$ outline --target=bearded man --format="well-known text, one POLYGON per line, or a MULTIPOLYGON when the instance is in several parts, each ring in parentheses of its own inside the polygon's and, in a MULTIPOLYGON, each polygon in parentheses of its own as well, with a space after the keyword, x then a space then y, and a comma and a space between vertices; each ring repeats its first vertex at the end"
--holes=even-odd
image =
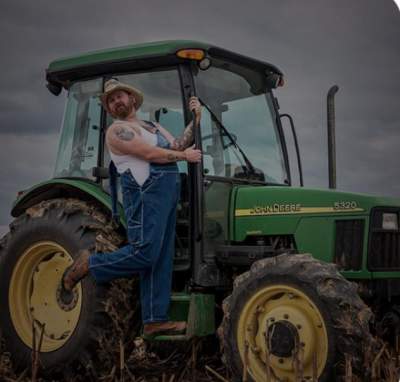
POLYGON ((176 209, 180 194, 180 177, 176 162, 181 160, 193 163, 201 162, 201 151, 191 146, 194 136, 194 129, 201 117, 201 107, 197 97, 192 97, 189 102, 189 109, 195 111, 196 123, 191 122, 184 131, 182 136, 176 139, 160 125, 138 119, 136 112, 143 103, 143 93, 131 86, 112 79, 107 81, 101 99, 104 108, 115 120, 106 132, 106 142, 112 161, 120 175, 123 198, 123 203, 127 224, 128 244, 112 253, 90 253, 87 249, 81 252, 72 266, 65 271, 62 279, 63 295, 68 299, 77 283, 89 273, 99 283, 107 282, 118 278, 130 278, 136 274, 140 274, 141 304, 145 336, 180 333, 185 329, 185 322, 172 322, 167 319, 170 300, 175 238, 176 209))

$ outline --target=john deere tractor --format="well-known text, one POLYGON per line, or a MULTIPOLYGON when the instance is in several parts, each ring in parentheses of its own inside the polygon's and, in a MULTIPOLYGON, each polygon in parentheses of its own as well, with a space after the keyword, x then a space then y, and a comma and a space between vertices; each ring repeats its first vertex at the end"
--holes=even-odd
POLYGON ((110 159, 104 143, 105 130, 112 121, 102 107, 99 98, 106 80, 114 78, 139 88, 145 95, 139 118, 158 122, 178 137, 193 117, 187 107, 189 96, 197 95, 204 106, 200 127, 196 130, 195 145, 203 151, 203 162, 195 165, 179 164, 183 188, 178 208, 172 296, 170 318, 188 321, 185 335, 155 338, 161 341, 175 341, 218 334, 224 359, 233 381, 242 379, 256 381, 338 380, 347 373, 366 381, 371 377, 380 338, 393 347, 400 345, 397 338, 400 316, 400 237, 399 224, 400 200, 350 193, 293 186, 282 118, 291 116, 281 114, 273 91, 284 84, 282 72, 274 65, 210 45, 193 41, 165 41, 92 52, 53 61, 47 69, 47 87, 55 96, 65 90, 68 95, 53 178, 20 193, 12 208, 13 221, 0 246, 0 326, 6 345, 16 364, 25 367, 30 364, 35 329, 43 335, 39 354, 43 366, 50 370, 82 358, 91 345, 91 333, 105 322, 96 318, 102 310, 101 287, 87 277, 75 289, 73 302, 67 305, 60 299, 60 277, 81 248, 108 252, 126 242, 126 224, 120 204, 121 220, 112 219, 107 166, 110 159))

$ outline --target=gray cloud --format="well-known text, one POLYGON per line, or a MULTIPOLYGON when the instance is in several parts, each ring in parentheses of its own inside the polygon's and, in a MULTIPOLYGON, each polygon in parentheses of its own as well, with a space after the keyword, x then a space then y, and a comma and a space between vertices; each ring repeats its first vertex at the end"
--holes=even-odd
POLYGON ((400 141, 400 117, 398 95, 400 91, 400 47, 398 43, 400 32, 400 12, 391 0, 343 0, 331 1, 309 0, 302 2, 292 0, 276 1, 257 0, 249 2, 222 0, 218 1, 204 0, 200 2, 148 0, 144 2, 123 0, 108 2, 71 0, 66 3, 47 0, 30 1, 2 1, 0 8, 0 47, 2 54, 0 62, 0 159, 3 165, 0 171, 0 224, 8 223, 10 204, 17 190, 51 176, 53 170, 57 138, 66 96, 54 97, 45 88, 45 69, 52 59, 92 50, 156 40, 184 38, 208 42, 274 63, 285 72, 286 86, 276 91, 283 112, 290 112, 295 119, 302 153, 306 185, 326 188, 327 182, 326 125, 326 92, 332 84, 341 86, 337 98, 337 122, 338 184, 341 189, 400 196, 399 175, 397 160, 397 146, 400 141))
POLYGON ((0 225, 7 223, 10 219, 10 212, 12 203, 16 197, 18 191, 24 190, 52 176, 57 147, 58 133, 46 134, 26 134, 1 133, 0 163, 4 164, 0 168, 1 189, 0 198, 0 225))

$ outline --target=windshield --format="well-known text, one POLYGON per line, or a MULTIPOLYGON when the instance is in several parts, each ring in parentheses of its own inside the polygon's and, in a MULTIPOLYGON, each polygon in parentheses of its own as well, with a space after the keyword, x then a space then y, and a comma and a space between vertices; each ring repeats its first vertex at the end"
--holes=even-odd
POLYGON ((102 79, 74 83, 69 90, 67 103, 62 127, 54 177, 82 177, 94 179, 92 172, 92 168, 97 166, 99 141, 100 137, 101 107, 99 96, 102 90, 102 79))
POLYGON ((263 76, 246 68, 242 69, 237 66, 231 67, 225 63, 221 67, 213 61, 214 66, 205 71, 199 71, 196 76, 196 84, 197 92, 202 101, 210 108, 212 114, 208 112, 207 108, 203 108, 201 124, 202 145, 204 156, 204 171, 206 175, 219 176, 233 178, 247 178, 249 174, 249 166, 237 146, 241 148, 258 175, 258 178, 268 183, 281 184, 287 183, 287 178, 281 141, 276 123, 276 116, 273 105, 271 93, 266 92, 263 76), (230 139, 215 119, 215 117, 219 120, 230 134, 230 139), (232 136, 236 143, 232 142, 232 136))

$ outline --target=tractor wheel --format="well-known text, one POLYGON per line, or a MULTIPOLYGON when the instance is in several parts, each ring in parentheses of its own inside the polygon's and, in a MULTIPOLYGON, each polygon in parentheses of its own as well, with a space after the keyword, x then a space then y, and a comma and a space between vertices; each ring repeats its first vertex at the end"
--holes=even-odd
POLYGON ((63 304, 59 296, 61 277, 66 267, 70 265, 79 250, 84 249, 103 251, 112 251, 122 240, 107 221, 106 216, 93 205, 74 199, 55 199, 43 202, 30 208, 10 225, 10 232, 0 241, 0 325, 7 349, 11 354, 16 368, 25 368, 31 366, 31 356, 33 347, 40 352, 41 365, 48 371, 62 368, 78 358, 87 363, 86 354, 104 314, 104 308, 101 302, 105 289, 95 285, 94 280, 87 276, 75 289, 73 301, 68 305, 63 304))
POLYGON ((233 381, 247 380, 252 381, 329 381, 340 380, 341 376, 347 375, 351 380, 368 380, 368 368, 364 368, 364 353, 372 350, 374 343, 369 331, 369 322, 372 316, 371 312, 358 296, 355 284, 349 282, 338 273, 335 266, 314 259, 309 255, 283 255, 255 262, 249 271, 237 277, 234 283, 233 293, 224 302, 224 317, 219 333, 226 363, 231 372, 233 381))

